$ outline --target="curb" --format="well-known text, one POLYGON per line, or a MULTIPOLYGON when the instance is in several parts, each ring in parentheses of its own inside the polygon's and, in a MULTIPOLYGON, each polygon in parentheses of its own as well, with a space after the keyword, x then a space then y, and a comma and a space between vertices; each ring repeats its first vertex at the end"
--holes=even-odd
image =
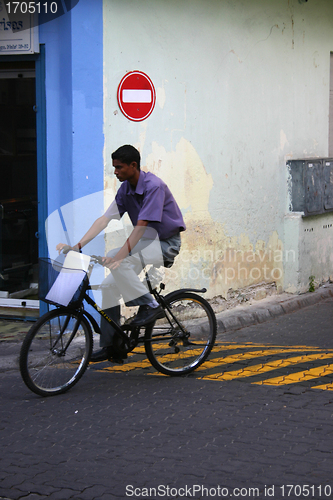
POLYGON ((303 308, 314 305, 326 299, 333 298, 333 285, 325 285, 315 291, 295 296, 276 296, 263 299, 260 303, 243 306, 238 306, 231 310, 221 312, 216 314, 218 334, 230 332, 246 327, 272 320, 277 317, 294 312, 303 308))

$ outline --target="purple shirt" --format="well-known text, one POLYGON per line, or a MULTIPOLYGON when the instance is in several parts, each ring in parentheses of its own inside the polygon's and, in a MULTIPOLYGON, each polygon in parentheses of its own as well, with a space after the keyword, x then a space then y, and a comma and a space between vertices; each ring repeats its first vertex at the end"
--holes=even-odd
POLYGON ((116 195, 115 200, 106 211, 104 215, 109 219, 121 217, 127 211, 133 225, 136 226, 138 220, 144 220, 149 222, 148 226, 154 228, 158 233, 161 240, 168 239, 186 228, 180 209, 176 202, 167 185, 159 178, 150 172, 140 171, 139 181, 134 189, 128 181, 124 181, 121 185, 116 195))

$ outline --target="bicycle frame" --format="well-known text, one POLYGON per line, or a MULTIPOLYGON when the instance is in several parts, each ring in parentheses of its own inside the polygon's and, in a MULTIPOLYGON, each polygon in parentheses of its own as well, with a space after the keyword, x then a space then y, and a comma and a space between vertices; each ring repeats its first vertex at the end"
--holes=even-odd
MULTIPOLYGON (((149 278, 146 272, 146 277, 149 289, 159 303, 160 303, 164 310, 167 310, 170 315, 180 329, 185 335, 187 333, 172 312, 167 302, 166 298, 172 298, 173 295, 182 292, 191 292, 204 293, 208 290, 204 288, 200 289, 186 288, 171 292, 164 297, 155 289, 152 289, 149 278)), ((119 336, 123 339, 127 346, 129 346, 130 338, 117 323, 104 312, 86 292, 83 299, 97 311, 114 329, 119 336)), ((81 314, 87 318, 93 326, 95 332, 100 332, 100 328, 94 317, 88 312, 81 308, 81 314)), ((172 325, 170 319, 167 314, 166 317, 171 327, 172 325)), ((131 325, 127 325, 129 331, 131 329, 131 325)), ((91 286, 88 286, 87 290, 91 290, 91 286)), ((138 327, 134 325, 133 329, 137 329, 138 327)), ((162 285, 161 289, 164 289, 164 283, 162 285)), ((161 341, 164 339, 162 334, 161 341)), ((145 342, 142 338, 141 343, 145 342)), ((154 341, 156 341, 155 337, 154 341)))
MULTIPOLYGON (((145 273, 145 278, 150 292, 165 311, 167 310, 171 317, 176 323, 178 327, 186 337, 187 333, 172 312, 168 304, 166 299, 171 298, 175 293, 184 292, 191 292, 204 293, 208 290, 205 288, 199 289, 187 288, 175 291, 168 294, 164 297, 159 293, 165 288, 164 282, 160 284, 160 292, 158 292, 157 289, 152 287, 149 275, 146 268, 145 273)), ((82 300, 82 304, 84 300, 96 310, 114 329, 117 335, 120 336, 127 346, 129 348, 131 339, 115 321, 106 314, 104 310, 97 305, 92 298, 88 295, 87 291, 93 289, 89 284, 82 300)), ((91 323, 95 332, 100 332, 100 328, 95 318, 81 307, 77 325, 78 326, 83 315, 91 323)), ((65 352, 76 332, 77 328, 75 326, 75 330, 64 351, 65 352)), ((139 252, 140 257, 143 269, 145 266, 141 252, 139 252)), ((96 262, 100 263, 100 257, 94 256, 91 257, 94 258, 96 262)), ((166 317, 171 327, 173 326, 167 313, 166 317)), ((131 324, 128 325, 128 330, 131 330, 131 324)), ((138 327, 134 325, 133 330, 137 329, 138 327)))
MULTIPOLYGON (((90 305, 108 322, 125 341, 128 340, 128 336, 124 333, 120 326, 102 310, 86 292, 82 300, 86 300, 86 302, 90 305)), ((94 329, 98 331, 100 330, 100 329, 96 321, 92 316, 91 314, 84 310, 82 310, 82 314, 86 316, 93 325, 94 329)), ((91 289, 89 285, 87 290, 91 289)))

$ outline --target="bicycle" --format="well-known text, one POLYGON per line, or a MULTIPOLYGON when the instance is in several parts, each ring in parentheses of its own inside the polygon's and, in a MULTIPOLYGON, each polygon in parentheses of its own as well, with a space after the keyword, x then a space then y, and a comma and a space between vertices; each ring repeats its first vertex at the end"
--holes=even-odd
POLYGON ((64 269, 60 264, 48 259, 40 259, 40 298, 53 305, 55 309, 48 311, 31 327, 24 340, 21 348, 19 365, 22 378, 29 389, 38 395, 46 396, 64 393, 77 383, 87 368, 93 347, 93 332, 100 334, 100 328, 96 320, 84 307, 84 301, 90 305, 114 327, 117 340, 126 354, 131 353, 138 345, 143 344, 145 353, 152 366, 165 375, 176 376, 189 374, 202 364, 208 357, 214 345, 217 329, 216 318, 211 305, 197 293, 205 293, 207 289, 181 289, 162 295, 165 285, 161 281, 158 291, 157 286, 161 277, 149 275, 145 268, 145 278, 150 292, 164 309, 164 317, 144 326, 133 326, 129 323, 118 325, 101 309, 87 292, 97 288, 89 285, 89 278, 94 266, 102 263, 100 257, 91 256, 89 267, 70 303, 66 307, 47 299, 47 292, 64 269))

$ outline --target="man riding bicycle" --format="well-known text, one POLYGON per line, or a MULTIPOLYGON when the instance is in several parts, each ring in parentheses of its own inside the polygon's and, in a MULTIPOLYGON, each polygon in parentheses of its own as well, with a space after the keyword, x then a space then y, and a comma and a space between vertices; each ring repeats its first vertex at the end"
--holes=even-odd
MULTIPOLYGON (((141 251, 144 251, 144 265, 158 263, 161 251, 165 267, 170 267, 180 250, 181 242, 180 233, 186 229, 180 209, 168 187, 162 180, 150 172, 144 172, 140 170, 140 152, 131 145, 124 145, 119 148, 111 155, 117 179, 122 183, 116 195, 115 200, 101 217, 96 220, 87 232, 73 248, 79 251, 102 231, 106 228, 111 220, 120 218, 127 212, 134 227, 123 247, 111 250, 103 260, 103 265, 109 268, 111 272, 102 283, 102 292, 103 296, 102 307, 108 316, 119 324, 120 320, 120 309, 119 300, 122 295, 127 306, 140 305, 138 313, 130 324, 141 326, 154 321, 163 315, 162 309, 137 276, 142 270, 141 251), (150 233, 156 231, 160 242, 151 239, 150 233)), ((101 324, 100 350, 92 354, 91 361, 118 360, 125 356, 114 343, 114 328, 102 317, 101 324)), ((59 253, 66 245, 61 243, 56 246, 59 253)))

